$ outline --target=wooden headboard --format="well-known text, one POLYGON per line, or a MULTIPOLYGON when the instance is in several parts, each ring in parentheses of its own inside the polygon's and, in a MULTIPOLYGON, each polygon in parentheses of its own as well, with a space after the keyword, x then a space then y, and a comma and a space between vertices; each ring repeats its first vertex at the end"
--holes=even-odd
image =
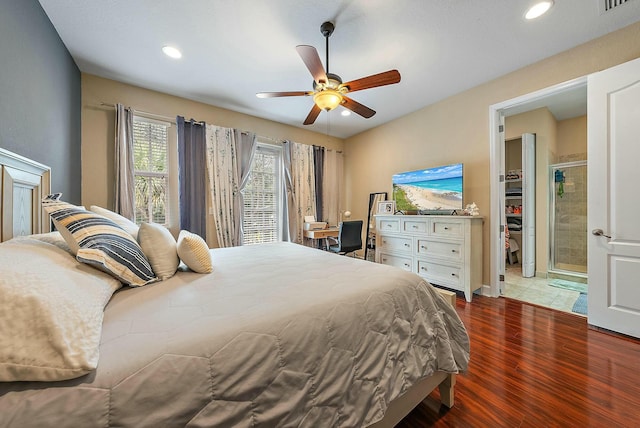
POLYGON ((49 167, 11 152, 0 147, 0 243, 16 236, 47 232, 51 231, 51 225, 41 206, 41 200, 51 192, 51 171, 49 167))

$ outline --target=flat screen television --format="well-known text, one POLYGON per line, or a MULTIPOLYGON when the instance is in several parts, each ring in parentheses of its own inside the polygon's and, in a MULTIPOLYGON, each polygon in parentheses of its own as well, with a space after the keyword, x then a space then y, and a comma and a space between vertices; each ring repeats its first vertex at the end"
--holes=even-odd
POLYGON ((396 203, 396 210, 411 213, 425 214, 434 213, 451 213, 456 210, 463 210, 463 163, 454 164, 395 174, 392 179, 393 185, 393 198, 396 203))

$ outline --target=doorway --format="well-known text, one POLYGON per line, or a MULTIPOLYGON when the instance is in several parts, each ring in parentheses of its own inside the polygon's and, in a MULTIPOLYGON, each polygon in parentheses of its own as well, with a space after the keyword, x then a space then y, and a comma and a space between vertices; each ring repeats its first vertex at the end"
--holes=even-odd
MULTIPOLYGON (((492 230, 497 232, 491 236, 493 260, 491 274, 492 279, 491 292, 494 297, 503 296, 516 298, 540 305, 571 312, 580 294, 579 291, 551 285, 552 280, 563 285, 562 281, 573 282, 571 277, 564 277, 564 269, 551 268, 551 252, 557 252, 553 243, 552 233, 551 198, 550 167, 572 158, 562 153, 555 141, 544 134, 555 135, 555 130, 540 132, 525 125, 513 125, 533 111, 555 117, 555 121, 563 121, 568 117, 583 115, 586 124, 586 77, 535 92, 491 107, 491 122, 496 132, 492 132, 491 140, 492 156, 491 160, 492 176, 492 230), (509 204, 504 204, 505 178, 509 172, 505 167, 506 155, 505 140, 516 137, 513 135, 527 132, 542 134, 537 143, 535 172, 536 188, 536 219, 535 274, 530 278, 525 278, 518 263, 509 264, 505 255, 506 232, 505 228, 507 221, 505 210, 509 204), (560 116, 556 116, 558 109, 565 111, 560 116)), ((586 165, 586 126, 585 124, 584 153, 577 154, 586 165)), ((586 282, 585 274, 581 281, 586 282)))

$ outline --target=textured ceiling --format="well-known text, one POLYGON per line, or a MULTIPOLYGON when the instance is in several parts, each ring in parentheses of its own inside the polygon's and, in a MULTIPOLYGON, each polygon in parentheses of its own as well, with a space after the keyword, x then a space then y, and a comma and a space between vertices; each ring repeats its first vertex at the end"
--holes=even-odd
POLYGON ((402 116, 455 94, 640 20, 640 0, 631 0, 609 12, 601 13, 601 0, 557 0, 550 13, 534 21, 524 21, 523 15, 531 0, 392 0, 232 0, 39 0, 81 71, 275 121, 300 127, 313 103, 310 97, 258 99, 255 94, 262 91, 311 91, 312 78, 295 50, 297 44, 315 45, 324 63, 325 43, 319 28, 322 22, 330 19, 337 27, 330 40, 330 70, 347 81, 395 68, 401 72, 402 80, 399 84, 355 92, 350 97, 378 112, 372 119, 366 119, 354 114, 345 118, 339 114, 341 107, 329 113, 322 112, 315 124, 304 128, 345 138, 402 116), (182 49, 183 59, 173 61, 160 51, 166 43, 182 49))

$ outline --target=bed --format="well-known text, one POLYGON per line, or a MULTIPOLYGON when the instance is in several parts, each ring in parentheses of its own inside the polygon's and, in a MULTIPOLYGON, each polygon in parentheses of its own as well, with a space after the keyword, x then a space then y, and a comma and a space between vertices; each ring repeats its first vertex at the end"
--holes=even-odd
MULTIPOLYGON (((22 281, 20 263, 31 266, 23 287, 37 289, 43 281, 53 285, 43 289, 77 287, 59 297, 75 303, 73 294, 94 293, 100 308, 97 367, 65 380, 0 382, 0 426, 51 426, 60 427, 163 426, 218 427, 241 426, 393 426, 435 388, 439 386, 443 403, 452 407, 455 373, 466 370, 469 356, 469 338, 453 307, 437 291, 418 276, 391 267, 339 256, 287 242, 210 250, 213 272, 201 275, 183 267, 171 278, 139 287, 121 287, 112 276, 76 260, 58 232, 32 231, 0 244, 0 261, 3 273, 0 287, 7 287, 7 275, 22 281), (97 284, 86 291, 88 282, 97 284)), ((0 305, 13 309, 4 292, 0 296, 0 305)), ((30 193, 42 199, 42 188, 30 193)), ((42 212, 25 203, 36 216, 42 212)), ((17 208, 5 203, 3 211, 17 208)), ((63 316, 66 311, 53 311, 55 316, 63 316)))

